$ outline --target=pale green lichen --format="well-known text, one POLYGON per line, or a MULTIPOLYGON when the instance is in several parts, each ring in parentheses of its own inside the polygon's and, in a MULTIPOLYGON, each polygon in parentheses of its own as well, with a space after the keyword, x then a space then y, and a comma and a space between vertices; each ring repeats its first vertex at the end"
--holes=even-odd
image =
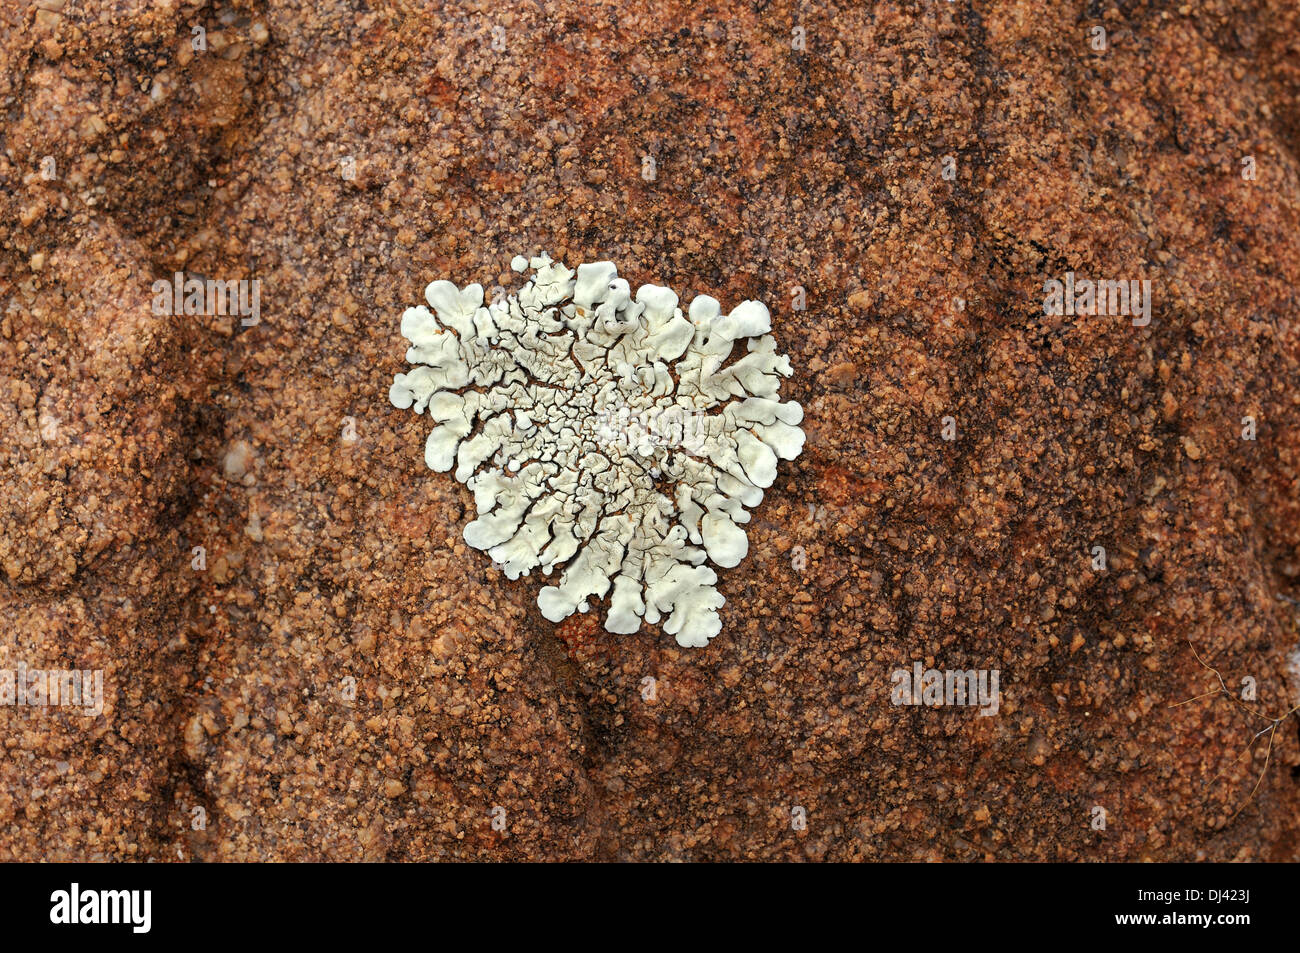
POLYGON ((804 444, 799 403, 779 400, 780 379, 792 373, 788 358, 776 353, 766 306, 746 300, 724 316, 715 298, 698 296, 683 316, 674 291, 649 284, 632 293, 611 262, 584 263, 574 272, 545 256, 512 261, 515 271, 535 271, 520 291, 485 306, 482 286, 436 281, 426 288, 427 306, 407 309, 400 330, 411 343, 406 359, 416 367, 396 376, 389 395, 394 406, 428 413, 437 424, 426 441, 425 462, 437 472, 451 471, 473 491, 478 517, 465 528, 464 539, 499 562, 509 578, 562 568, 557 584, 542 588, 537 605, 555 623, 610 593, 605 629, 627 634, 667 616, 663 628, 683 646, 705 646, 721 629, 716 573, 704 563, 736 567, 749 550, 743 525, 775 478, 778 459, 794 460, 804 444), (746 353, 729 363, 735 344, 743 341, 746 353))

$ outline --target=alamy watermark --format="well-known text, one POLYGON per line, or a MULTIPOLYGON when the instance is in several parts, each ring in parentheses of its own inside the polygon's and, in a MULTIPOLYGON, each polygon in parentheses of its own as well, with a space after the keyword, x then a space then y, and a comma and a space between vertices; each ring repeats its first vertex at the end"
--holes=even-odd
POLYGON ((935 707, 954 706, 967 706, 978 707, 980 716, 996 715, 1000 707, 999 670, 974 669, 970 670, 948 670, 924 669, 919 661, 914 663, 911 670, 897 669, 890 675, 894 686, 891 692, 891 703, 896 706, 902 705, 935 707))
POLYGON ((239 315, 244 328, 260 324, 260 279, 221 280, 192 277, 186 279, 183 272, 176 272, 171 281, 160 279, 154 282, 151 289, 153 295, 152 314, 160 316, 187 315, 230 316, 239 315))
POLYGON ((1047 279, 1042 286, 1046 294, 1043 304, 1045 316, 1083 315, 1132 316, 1132 326, 1143 327, 1150 323, 1152 300, 1150 279, 1134 280, 1094 280, 1078 277, 1071 271, 1066 273, 1063 281, 1053 278, 1047 279))
POLYGON ((91 670, 29 669, 25 662, 19 662, 17 669, 0 669, 0 705, 23 707, 69 707, 81 709, 81 713, 94 717, 103 712, 103 671, 99 669, 91 670))
POLYGON ((676 404, 634 411, 627 406, 597 410, 591 431, 592 435, 599 443, 650 456, 657 449, 681 449, 689 453, 702 453, 709 435, 709 415, 676 404))
POLYGON ((51 907, 49 917, 51 923, 57 925, 93 924, 98 925, 129 925, 136 934, 149 933, 151 928, 151 889, 105 890, 82 889, 79 883, 73 882, 68 890, 56 890, 50 894, 51 907))

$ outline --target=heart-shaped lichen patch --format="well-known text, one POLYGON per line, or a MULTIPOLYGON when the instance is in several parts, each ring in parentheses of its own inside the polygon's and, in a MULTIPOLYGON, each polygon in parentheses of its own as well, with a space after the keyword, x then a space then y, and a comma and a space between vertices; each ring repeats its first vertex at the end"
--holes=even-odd
POLYGON ((779 399, 780 378, 793 373, 787 357, 776 353, 768 309, 758 301, 744 301, 725 316, 712 296, 696 296, 684 317, 674 291, 653 285, 641 286, 634 297, 612 262, 581 264, 575 272, 544 256, 513 259, 513 270, 535 272, 522 289, 485 306, 482 286, 435 281, 424 292, 429 307, 409 308, 400 322, 412 370, 396 376, 389 395, 394 406, 428 413, 437 424, 428 437, 424 458, 431 469, 453 474, 473 492, 478 516, 464 528, 464 539, 499 562, 509 578, 561 568, 558 584, 542 587, 537 602, 546 618, 556 623, 613 589, 605 629, 628 634, 667 615, 664 628, 682 646, 703 646, 721 630, 718 610, 725 602, 706 559, 725 569, 740 564, 749 546, 742 526, 775 478, 778 460, 798 457, 804 442, 801 405, 779 399), (743 339, 746 351, 731 361, 734 345, 743 339))

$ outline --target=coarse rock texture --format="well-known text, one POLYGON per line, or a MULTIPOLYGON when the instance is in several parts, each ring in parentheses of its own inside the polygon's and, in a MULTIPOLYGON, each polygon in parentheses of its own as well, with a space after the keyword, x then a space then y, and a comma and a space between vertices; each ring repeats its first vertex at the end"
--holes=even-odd
POLYGON ((1192 648, 1233 687, 1256 680, 1255 709, 1277 716, 1300 700, 1287 678, 1300 596, 1300 329, 1294 315, 1300 278, 1300 13, 1294 3, 943 2, 863 4, 249 2, 42 0, 0 6, 0 418, 0 667, 103 668, 104 714, 0 707, 0 859, 1296 859, 1300 851, 1300 716, 1278 725, 1269 765, 1237 756, 1262 723, 1222 695, 1171 708, 1218 685, 1192 648), (509 285, 508 255, 523 247, 570 261, 616 260, 626 279, 771 306, 773 331, 796 372, 781 394, 804 405, 807 446, 780 473, 750 525, 747 571, 721 574, 724 631, 705 649, 681 649, 655 628, 611 637, 593 612, 552 625, 536 609, 533 583, 508 580, 462 541, 472 494, 424 469, 425 421, 389 406, 385 392, 402 365, 395 320, 433 277, 509 285), (1153 320, 1043 315, 1043 281, 1065 275, 1152 280, 1153 320), (892 671, 922 666, 1000 671, 1000 711, 891 706, 892 671), (150 286, 174 274, 261 281, 261 321, 151 313, 150 286))

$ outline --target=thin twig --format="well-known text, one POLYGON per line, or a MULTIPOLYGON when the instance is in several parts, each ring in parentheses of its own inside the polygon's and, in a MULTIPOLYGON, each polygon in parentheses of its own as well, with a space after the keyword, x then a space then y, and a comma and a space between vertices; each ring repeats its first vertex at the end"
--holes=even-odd
MULTIPOLYGON (((1253 756, 1255 744, 1262 735, 1269 734, 1269 742, 1263 767, 1248 797, 1229 818, 1230 824, 1250 802, 1258 791, 1271 761, 1271 754, 1278 727, 1288 718, 1300 711, 1300 704, 1276 718, 1272 718, 1248 706, 1230 690, 1218 669, 1204 661, 1189 639, 1189 646, 1198 663, 1214 674, 1219 683, 1219 688, 1168 706, 1172 709, 1209 697, 1221 695, 1228 697, 1236 706, 1253 717, 1268 722, 1267 726, 1259 731, 1250 739, 1242 753, 1229 763, 1229 768, 1248 755, 1253 756)), ((1223 777, 1228 768, 1224 768, 1207 784, 1214 783, 1223 777)))

